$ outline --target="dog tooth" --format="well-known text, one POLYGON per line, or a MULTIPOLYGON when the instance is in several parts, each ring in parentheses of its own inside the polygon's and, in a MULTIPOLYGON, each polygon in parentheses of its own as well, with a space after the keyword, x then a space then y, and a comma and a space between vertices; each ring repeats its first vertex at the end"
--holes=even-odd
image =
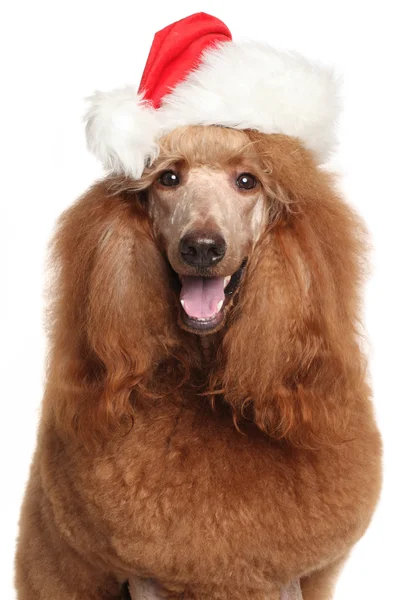
POLYGON ((184 308, 185 304, 184 300, 182 300, 180 301, 183 308, 184 308))
POLYGON ((221 309, 223 304, 223 300, 222 300, 218 303, 217 308, 218 313, 221 309))
POLYGON ((224 278, 224 287, 226 287, 230 281, 231 277, 232 276, 228 276, 224 278))

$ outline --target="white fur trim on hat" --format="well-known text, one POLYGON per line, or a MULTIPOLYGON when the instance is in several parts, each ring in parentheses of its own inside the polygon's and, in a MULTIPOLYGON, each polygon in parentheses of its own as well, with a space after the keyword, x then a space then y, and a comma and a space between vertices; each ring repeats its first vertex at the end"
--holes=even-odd
POLYGON ((325 162, 335 145, 335 124, 339 111, 336 79, 332 70, 311 62, 297 54, 280 52, 258 43, 241 43, 227 42, 207 50, 198 69, 192 72, 165 97, 159 109, 155 109, 131 88, 105 93, 96 92, 90 99, 91 104, 86 116, 86 131, 88 147, 101 161, 105 168, 137 179, 142 175, 143 169, 155 159, 158 151, 157 140, 163 135, 178 127, 186 125, 218 125, 240 129, 255 129, 265 134, 278 133, 299 138, 305 147, 312 151, 319 163, 325 162))

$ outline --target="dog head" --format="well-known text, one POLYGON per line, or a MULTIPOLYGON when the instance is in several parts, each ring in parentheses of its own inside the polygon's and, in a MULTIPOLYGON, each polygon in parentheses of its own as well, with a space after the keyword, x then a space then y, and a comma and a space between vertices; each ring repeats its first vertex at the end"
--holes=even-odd
POLYGON ((138 181, 112 175, 96 185, 62 217, 55 244, 58 278, 53 311, 52 383, 66 391, 60 416, 63 421, 84 423, 85 413, 95 420, 84 428, 85 432, 98 430, 130 411, 130 394, 174 395, 203 365, 197 337, 218 332, 215 369, 203 369, 205 389, 223 390, 224 399, 239 416, 249 408, 252 420, 273 436, 304 437, 304 423, 316 424, 330 412, 320 410, 319 399, 336 404, 347 397, 343 390, 361 385, 363 368, 357 341, 356 328, 364 230, 360 221, 338 195, 331 176, 318 167, 312 155, 297 139, 277 134, 266 135, 250 130, 240 131, 214 126, 179 128, 161 139, 159 156, 138 181), (86 398, 101 398, 95 411, 86 398))

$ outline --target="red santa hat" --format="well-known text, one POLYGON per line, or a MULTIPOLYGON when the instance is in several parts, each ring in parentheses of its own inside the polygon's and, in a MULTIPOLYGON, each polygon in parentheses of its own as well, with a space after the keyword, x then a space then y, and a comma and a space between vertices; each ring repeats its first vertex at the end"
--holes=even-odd
POLYGON ((303 145, 311 151, 319 163, 324 163, 335 144, 334 128, 338 112, 338 99, 333 71, 307 60, 298 54, 279 52, 264 44, 251 42, 234 42, 227 26, 218 19, 204 13, 197 13, 170 25, 155 35, 139 88, 128 87, 108 92, 95 92, 90 99, 90 106, 86 115, 86 132, 88 147, 100 160, 106 169, 136 179, 140 178, 145 167, 154 161, 158 153, 158 139, 178 127, 188 125, 216 125, 240 129, 254 129, 267 134, 278 133, 299 138, 303 145))

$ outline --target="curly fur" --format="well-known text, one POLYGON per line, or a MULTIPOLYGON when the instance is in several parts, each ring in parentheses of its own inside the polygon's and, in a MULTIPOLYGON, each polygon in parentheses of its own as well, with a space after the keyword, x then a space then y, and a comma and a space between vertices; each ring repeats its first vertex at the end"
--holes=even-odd
MULTIPOLYGON (((364 270, 365 232, 361 221, 337 194, 332 177, 318 168, 311 154, 292 138, 246 131, 244 147, 256 157, 269 208, 267 225, 249 257, 245 274, 223 330, 211 338, 206 353, 199 337, 180 329, 176 318, 179 302, 168 263, 146 206, 146 196, 158 172, 178 160, 192 160, 184 137, 166 137, 155 165, 147 169, 139 182, 112 176, 96 184, 61 217, 53 246, 54 281, 50 286, 52 301, 49 321, 50 349, 47 383, 37 447, 22 513, 16 565, 16 584, 19 600, 120 599, 122 583, 133 577, 131 592, 135 598, 153 597, 149 591, 139 594, 140 582, 150 578, 166 597, 199 600, 279 599, 281 587, 300 577, 304 600, 328 600, 341 565, 370 522, 380 491, 380 436, 376 428, 358 332, 359 292, 364 270)), ((212 166, 219 143, 238 154, 237 137, 230 146, 229 129, 201 127, 212 166)))

